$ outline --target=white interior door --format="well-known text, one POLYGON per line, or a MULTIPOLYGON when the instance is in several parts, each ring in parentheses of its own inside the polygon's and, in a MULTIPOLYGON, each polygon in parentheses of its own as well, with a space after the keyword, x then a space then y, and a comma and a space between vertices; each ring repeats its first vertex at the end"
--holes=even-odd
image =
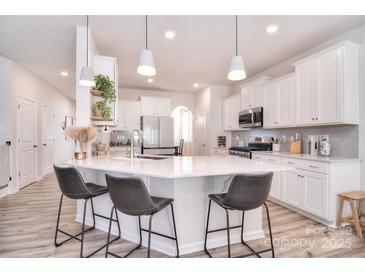
POLYGON ((205 111, 198 111, 200 112, 196 112, 195 121, 195 127, 194 138, 195 142, 194 147, 195 155, 206 155, 206 129, 205 131, 206 125, 206 116, 205 111))
POLYGON ((55 133, 55 114, 54 109, 48 106, 44 105, 42 107, 42 163, 41 167, 42 171, 42 176, 45 176, 53 172, 54 156, 55 133))
POLYGON ((36 177, 37 163, 37 121, 36 123, 37 111, 36 102, 25 98, 19 97, 18 102, 18 170, 18 179, 19 188, 22 188, 26 186, 35 181, 36 177))

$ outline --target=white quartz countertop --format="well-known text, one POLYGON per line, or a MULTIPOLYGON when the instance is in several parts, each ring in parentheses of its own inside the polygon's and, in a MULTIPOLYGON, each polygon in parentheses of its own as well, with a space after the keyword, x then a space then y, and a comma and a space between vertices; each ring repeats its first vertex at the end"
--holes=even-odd
POLYGON ((261 173, 273 171, 283 171, 293 169, 282 165, 270 164, 251 160, 228 155, 216 156, 197 156, 169 157, 163 160, 137 159, 131 160, 130 158, 118 157, 111 155, 88 158, 84 160, 69 160, 67 163, 78 167, 99 170, 108 172, 117 172, 137 175, 141 175, 162 178, 173 178, 196 177, 227 175, 243 173, 261 173))
POLYGON ((330 157, 320 156, 314 156, 307 154, 292 154, 285 152, 269 152, 259 151, 255 151, 254 154, 258 154, 274 156, 292 158, 298 159, 315 161, 326 162, 330 162, 349 161, 361 161, 357 158, 335 157, 331 156, 330 157))

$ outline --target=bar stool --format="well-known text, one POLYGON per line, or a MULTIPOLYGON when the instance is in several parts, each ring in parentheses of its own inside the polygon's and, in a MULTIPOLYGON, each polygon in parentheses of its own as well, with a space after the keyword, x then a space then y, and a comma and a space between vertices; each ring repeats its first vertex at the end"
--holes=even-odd
POLYGON ((219 194, 209 194, 209 201, 207 221, 204 246, 204 249, 207 255, 212 258, 212 256, 207 248, 207 239, 208 233, 212 233, 227 230, 227 237, 228 257, 231 258, 230 241, 230 229, 241 228, 241 243, 247 247, 252 252, 244 255, 237 256, 237 258, 246 257, 253 255, 261 258, 260 254, 262 253, 271 251, 273 259, 275 257, 269 210, 265 202, 266 201, 270 191, 273 173, 269 171, 269 173, 253 175, 242 174, 236 175, 233 178, 227 193, 219 194), (243 240, 244 218, 245 211, 255 209, 262 206, 263 204, 266 209, 270 238, 271 248, 256 251, 243 240), (224 209, 226 214, 226 228, 208 230, 209 226, 210 210, 212 201, 224 209), (242 224, 240 225, 230 227, 229 220, 229 214, 228 210, 237 210, 242 211, 242 224))
MULTIPOLYGON (((108 193, 107 187, 101 186, 88 182, 86 184, 78 170, 71 166, 62 166, 54 165, 54 168, 58 183, 62 193, 61 195, 58 213, 55 235, 54 242, 55 246, 57 247, 72 239, 77 240, 81 242, 80 257, 82 258, 86 257, 90 257, 98 252, 102 249, 106 247, 106 244, 86 256, 83 255, 84 234, 89 231, 95 229, 95 217, 99 217, 104 218, 109 220, 109 218, 101 215, 94 212, 93 198, 97 197, 104 194, 108 193), (59 230, 59 225, 62 205, 63 199, 63 195, 71 199, 84 199, 84 203, 82 227, 82 231, 76 235, 72 235, 60 229, 59 230), (85 230, 85 222, 87 203, 90 199, 93 219, 93 226, 85 230), (59 243, 57 241, 58 232, 60 232, 70 237, 59 243), (81 234, 81 240, 79 237, 81 234)), ((120 238, 120 234, 119 219, 113 219, 109 221, 113 221, 116 222, 118 226, 119 235, 110 242, 112 242, 120 238)))
POLYGON ((361 221, 361 217, 365 217, 365 212, 360 211, 365 200, 365 192, 363 191, 353 191, 351 192, 341 193, 337 196, 339 196, 339 204, 337 220, 337 226, 340 226, 342 222, 352 223, 355 227, 355 228, 357 235, 360 239, 363 239, 362 231, 362 227, 365 227, 365 221, 361 221), (344 201, 346 201, 350 204, 352 215, 353 216, 347 217, 342 217, 344 204, 344 201))
MULTIPOLYGON (((106 179, 109 190, 110 197, 114 205, 111 210, 110 219, 111 220, 115 211, 117 216, 117 212, 116 209, 127 215, 138 217, 139 233, 140 239, 139 244, 125 255, 123 257, 127 257, 142 246, 142 231, 148 232, 148 242, 147 257, 150 258, 151 234, 152 234, 167 238, 175 241, 176 245, 176 257, 179 257, 179 251, 173 204, 174 199, 151 196, 148 192, 142 179, 137 177, 116 177, 106 174, 106 179), (171 209, 174 233, 174 237, 152 231, 152 224, 153 216, 165 208, 170 205, 171 209), (149 216, 149 230, 141 228, 141 216, 144 215, 149 216)), ((112 222, 110 220, 105 257, 109 254, 115 257, 122 257, 109 251, 109 247, 110 243, 109 240, 112 222)))

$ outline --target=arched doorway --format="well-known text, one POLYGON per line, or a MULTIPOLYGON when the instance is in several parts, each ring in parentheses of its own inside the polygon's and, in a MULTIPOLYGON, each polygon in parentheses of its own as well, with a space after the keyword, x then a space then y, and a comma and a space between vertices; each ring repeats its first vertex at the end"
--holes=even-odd
POLYGON ((174 119, 174 142, 176 146, 178 146, 180 142, 181 139, 184 139, 184 144, 183 155, 186 156, 192 155, 192 127, 193 117, 192 113, 190 109, 184 106, 178 106, 172 111, 171 115, 174 119))

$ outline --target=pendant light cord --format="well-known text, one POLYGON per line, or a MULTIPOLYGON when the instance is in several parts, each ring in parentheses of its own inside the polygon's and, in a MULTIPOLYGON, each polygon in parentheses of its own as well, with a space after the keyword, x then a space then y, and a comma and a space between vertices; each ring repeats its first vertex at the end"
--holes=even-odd
POLYGON ((238 17, 236 14, 235 18, 236 28, 236 56, 238 56, 238 33, 237 35, 238 29, 238 17))
POLYGON ((145 38, 145 47, 147 51, 147 45, 148 47, 147 42, 147 30, 148 32, 147 23, 147 15, 145 15, 145 31, 146 29, 145 38))
POLYGON ((87 30, 86 28, 87 34, 87 52, 86 50, 87 56, 87 68, 89 65, 88 61, 89 57, 89 51, 88 53, 89 49, 89 17, 87 14, 87 30))

